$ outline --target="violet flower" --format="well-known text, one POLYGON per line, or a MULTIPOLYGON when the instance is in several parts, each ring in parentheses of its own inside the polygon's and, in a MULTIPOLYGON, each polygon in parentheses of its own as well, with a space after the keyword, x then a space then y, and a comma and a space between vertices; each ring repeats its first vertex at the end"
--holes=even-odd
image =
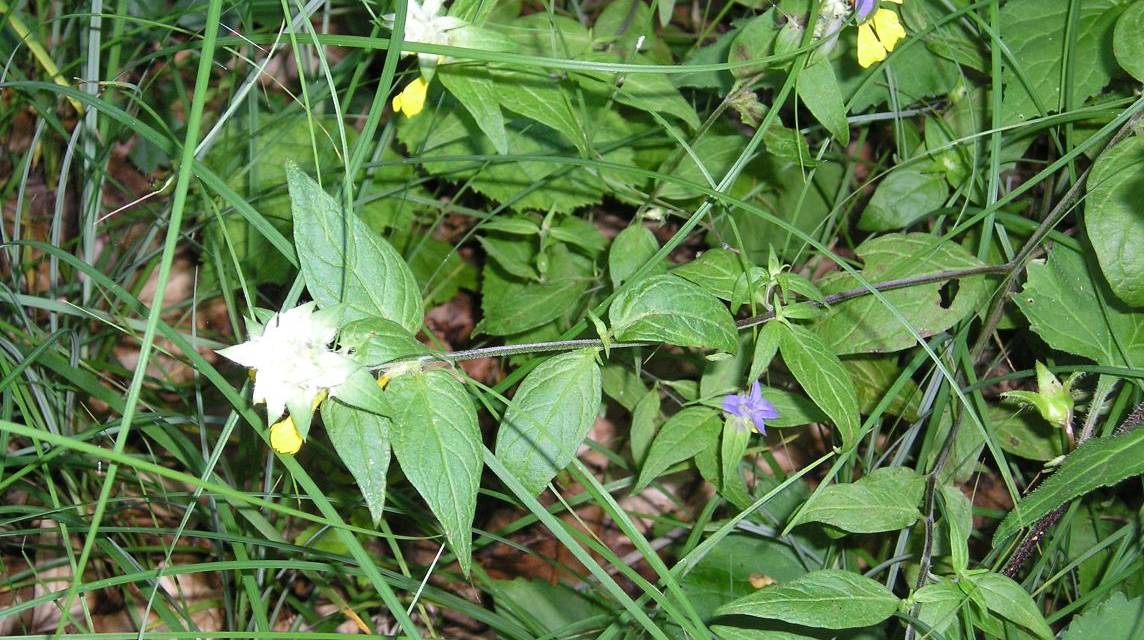
POLYGON ((744 421, 750 420, 760 433, 765 435, 765 420, 778 418, 779 414, 773 403, 763 398, 759 382, 755 380, 752 384, 748 393, 737 394, 726 396, 723 400, 723 410, 727 413, 744 421))

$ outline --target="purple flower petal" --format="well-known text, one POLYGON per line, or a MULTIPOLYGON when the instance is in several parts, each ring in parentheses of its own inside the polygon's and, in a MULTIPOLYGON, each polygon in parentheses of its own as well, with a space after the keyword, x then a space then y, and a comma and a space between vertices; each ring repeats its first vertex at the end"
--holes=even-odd
POLYGON ((779 418, 779 413, 773 404, 763 397, 760 383, 756 380, 752 384, 747 393, 743 393, 726 396, 723 400, 723 410, 730 415, 751 421, 755 427, 761 434, 765 434, 765 420, 779 418))
POLYGON ((877 0, 853 0, 857 16, 858 21, 862 21, 866 19, 877 5, 877 0))

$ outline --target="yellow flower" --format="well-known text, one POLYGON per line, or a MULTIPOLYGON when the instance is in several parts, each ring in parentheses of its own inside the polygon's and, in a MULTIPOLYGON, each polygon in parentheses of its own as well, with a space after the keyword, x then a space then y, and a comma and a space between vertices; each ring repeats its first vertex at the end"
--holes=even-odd
MULTIPOLYGON (((888 9, 877 9, 871 19, 859 25, 857 50, 858 62, 864 68, 885 59, 888 53, 892 52, 898 42, 906 37, 906 33, 902 26, 896 13, 888 9)), ((890 0, 896 2, 900 4, 900 0, 890 0)))
POLYGON ((273 449, 278 453, 292 455, 298 452, 303 442, 301 435, 296 427, 292 418, 288 417, 287 418, 274 424, 270 428, 270 442, 273 449))
POLYGON ((393 98, 392 105, 395 112, 402 112, 408 117, 412 117, 418 114, 423 110, 427 93, 428 83, 423 77, 419 77, 407 84, 402 92, 393 98))

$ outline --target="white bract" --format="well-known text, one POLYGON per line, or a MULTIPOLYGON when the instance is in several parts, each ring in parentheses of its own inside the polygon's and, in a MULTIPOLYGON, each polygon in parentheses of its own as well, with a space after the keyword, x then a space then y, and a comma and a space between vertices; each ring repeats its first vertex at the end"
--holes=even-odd
MULTIPOLYGON (((407 6, 404 41, 442 45, 450 44, 448 31, 466 25, 464 21, 454 17, 440 15, 444 0, 427 0, 423 3, 413 0, 409 0, 407 6)), ((435 54, 419 53, 418 57, 422 67, 433 68, 444 57, 435 54)), ((395 13, 382 15, 384 25, 391 30, 394 25, 395 13)), ((406 52, 402 55, 410 55, 414 52, 406 52)))
POLYGON ((323 390, 334 388, 344 383, 357 366, 348 356, 328 349, 338 329, 329 314, 316 312, 312 302, 275 315, 264 327, 252 326, 250 341, 217 351, 222 355, 255 371, 253 398, 255 403, 266 403, 269 422, 273 422, 285 412, 288 403, 309 406, 323 390))

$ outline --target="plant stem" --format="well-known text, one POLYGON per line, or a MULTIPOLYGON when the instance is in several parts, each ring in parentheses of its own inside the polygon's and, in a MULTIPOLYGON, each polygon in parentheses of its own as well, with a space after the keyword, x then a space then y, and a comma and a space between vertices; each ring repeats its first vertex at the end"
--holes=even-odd
MULTIPOLYGON (((418 362, 441 361, 452 362, 517 355, 521 354, 571 350, 583 348, 603 348, 604 342, 598 339, 575 339, 558 341, 499 346, 425 355, 410 359, 418 362)), ((987 274, 1006 274, 1012 267, 1012 262, 1000 265, 991 265, 955 270, 948 270, 925 275, 897 279, 874 284, 870 287, 857 287, 826 296, 823 303, 806 301, 820 307, 868 295, 874 291, 884 291, 987 274)), ((774 311, 736 321, 737 328, 744 329, 759 325, 774 318, 774 311)), ((640 341, 611 343, 608 348, 630 348, 644 346, 654 346, 660 343, 640 341)))

